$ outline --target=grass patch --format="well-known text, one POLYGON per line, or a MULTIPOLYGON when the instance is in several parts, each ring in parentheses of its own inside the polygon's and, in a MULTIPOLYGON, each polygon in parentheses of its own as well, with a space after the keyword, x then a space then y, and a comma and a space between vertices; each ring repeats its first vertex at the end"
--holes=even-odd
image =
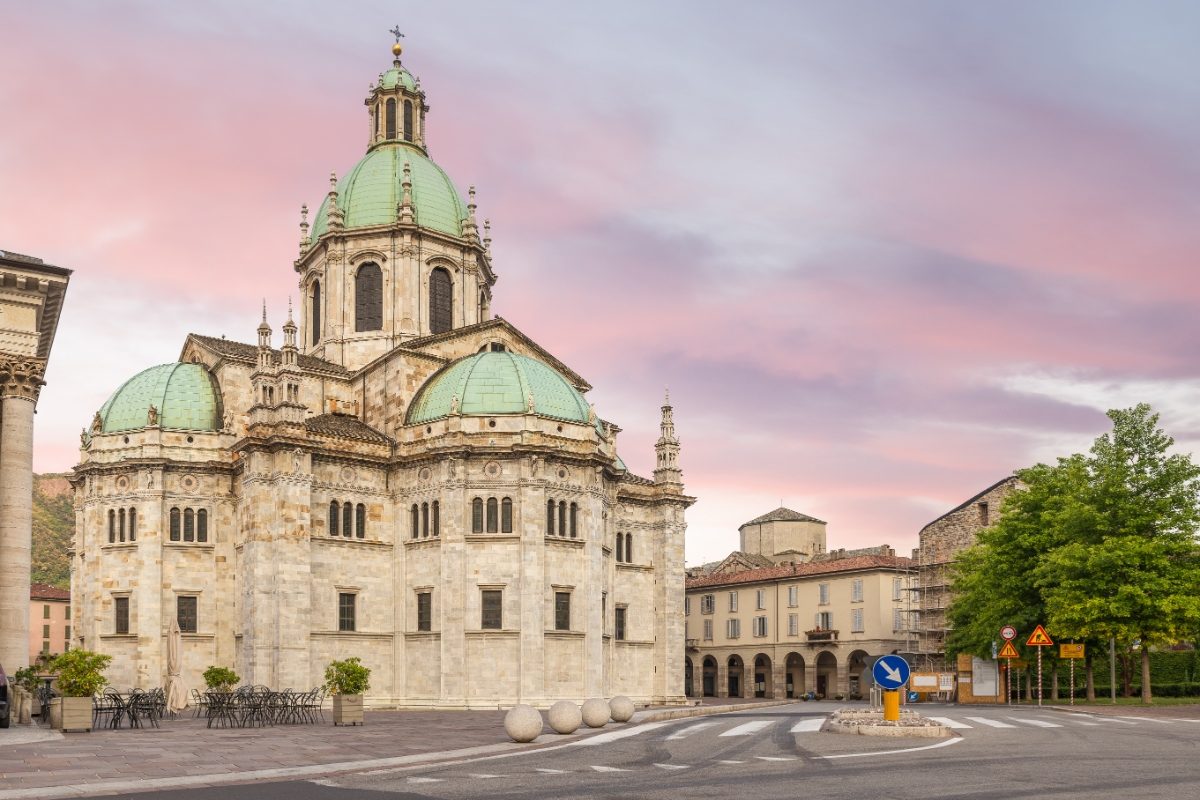
MULTIPOLYGON (((1132 697, 1125 697, 1117 696, 1115 705, 1122 706, 1149 707, 1156 706, 1200 705, 1200 697, 1153 697, 1150 704, 1143 703, 1140 696, 1132 697)), ((1082 706, 1113 706, 1112 702, 1108 696, 1102 696, 1098 695, 1096 701, 1088 701, 1078 697, 1073 704, 1077 707, 1082 706)), ((1044 698, 1043 705, 1070 706, 1069 700, 1051 701, 1044 698)))

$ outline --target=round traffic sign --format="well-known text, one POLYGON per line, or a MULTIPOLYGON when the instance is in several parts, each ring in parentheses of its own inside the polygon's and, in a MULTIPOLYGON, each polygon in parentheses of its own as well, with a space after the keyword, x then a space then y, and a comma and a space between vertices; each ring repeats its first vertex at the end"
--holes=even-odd
POLYGON ((1015 639, 1017 635, 1017 631, 1013 625, 1005 625, 1000 632, 1001 637, 1007 641, 1015 639))
POLYGON ((903 658, 897 655, 886 655, 877 659, 872 670, 873 677, 877 685, 884 689, 895 689, 899 688, 907 683, 910 675, 909 665, 903 658))

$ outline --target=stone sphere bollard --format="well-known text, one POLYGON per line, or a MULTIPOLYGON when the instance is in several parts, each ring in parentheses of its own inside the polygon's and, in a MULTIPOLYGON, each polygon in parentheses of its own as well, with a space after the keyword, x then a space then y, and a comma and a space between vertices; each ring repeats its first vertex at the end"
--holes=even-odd
POLYGON ((612 719, 617 722, 623 723, 629 721, 635 713, 635 707, 632 701, 626 696, 617 696, 612 699, 609 704, 612 719))
POLYGON ((531 706, 523 704, 515 705, 505 716, 504 721, 505 732, 516 742, 531 742, 541 733, 543 726, 543 721, 539 712, 531 706))
POLYGON ((599 728, 605 726, 610 718, 610 709, 608 703, 599 698, 593 698, 588 700, 583 704, 581 712, 583 722, 589 727, 594 728, 599 728))
POLYGON ((550 708, 547 716, 551 728, 560 734, 569 734, 575 732, 582 723, 582 716, 579 706, 570 701, 563 700, 557 702, 550 708))

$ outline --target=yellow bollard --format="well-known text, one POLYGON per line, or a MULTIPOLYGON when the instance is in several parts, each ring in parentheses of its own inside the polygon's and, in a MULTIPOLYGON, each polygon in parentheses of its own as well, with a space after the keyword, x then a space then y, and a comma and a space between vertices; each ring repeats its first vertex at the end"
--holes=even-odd
POLYGON ((883 717, 884 721, 898 721, 900 714, 900 695, 898 690, 885 690, 883 693, 883 717))

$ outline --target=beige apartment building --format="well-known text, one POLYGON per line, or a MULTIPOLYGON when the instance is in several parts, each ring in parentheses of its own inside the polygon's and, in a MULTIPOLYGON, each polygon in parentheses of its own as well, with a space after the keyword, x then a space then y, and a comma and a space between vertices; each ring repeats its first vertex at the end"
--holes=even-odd
POLYGON ((30 588, 29 619, 29 664, 35 663, 39 657, 46 658, 60 654, 69 649, 71 633, 70 604, 70 592, 42 583, 33 583, 30 588))
POLYGON ((685 604, 686 631, 685 690, 689 696, 787 698, 811 692, 823 696, 854 696, 866 692, 870 680, 864 674, 878 656, 897 651, 910 652, 915 646, 915 564, 885 545, 862 550, 825 552, 825 523, 782 507, 740 527, 742 547, 718 564, 689 570, 685 604))

